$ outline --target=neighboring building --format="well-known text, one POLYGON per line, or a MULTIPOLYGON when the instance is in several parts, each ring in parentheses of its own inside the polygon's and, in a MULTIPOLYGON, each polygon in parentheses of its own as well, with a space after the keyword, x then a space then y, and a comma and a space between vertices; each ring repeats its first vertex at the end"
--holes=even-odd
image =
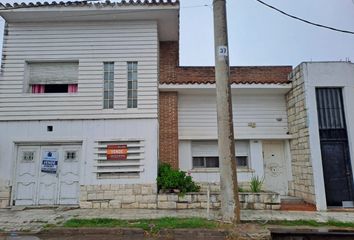
POLYGON ((292 164, 293 181, 289 190, 290 195, 298 196, 309 202, 316 204, 318 210, 325 210, 329 207, 342 207, 342 201, 349 201, 348 205, 352 204, 354 200, 353 175, 354 157, 354 109, 351 105, 354 101, 354 64, 349 62, 308 62, 300 64, 289 76, 292 83, 292 89, 287 95, 289 130, 293 137, 290 142, 292 164))
MULTIPOLYGON (((292 180, 289 141, 292 137, 289 133, 287 117, 286 94, 291 88, 291 84, 288 80, 288 75, 293 69, 289 66, 272 66, 268 67, 232 67, 231 72, 234 118, 234 125, 236 145, 236 156, 239 170, 238 177, 240 186, 248 185, 252 176, 264 177, 265 189, 278 192, 284 195, 288 195, 288 182, 292 180)), ((213 67, 178 67, 178 42, 161 45, 160 57, 161 68, 160 87, 160 160, 190 173, 193 178, 200 183, 218 183, 220 178, 218 166, 216 104, 215 80, 213 67), (166 61, 170 67, 175 65, 175 69, 167 68, 169 76, 164 74, 166 61)))

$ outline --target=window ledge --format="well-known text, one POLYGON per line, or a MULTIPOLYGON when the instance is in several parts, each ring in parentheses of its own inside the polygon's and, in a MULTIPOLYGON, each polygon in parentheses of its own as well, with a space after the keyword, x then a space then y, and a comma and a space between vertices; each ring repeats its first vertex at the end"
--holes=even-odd
POLYGON ((188 172, 193 173, 208 172, 217 173, 219 172, 219 168, 194 168, 196 169, 192 169, 188 172))
MULTIPOLYGON (((219 168, 201 168, 197 169, 192 169, 187 172, 191 173, 219 173, 219 168)), ((244 168, 238 168, 237 171, 238 172, 250 173, 254 173, 255 171, 254 169, 244 168)))

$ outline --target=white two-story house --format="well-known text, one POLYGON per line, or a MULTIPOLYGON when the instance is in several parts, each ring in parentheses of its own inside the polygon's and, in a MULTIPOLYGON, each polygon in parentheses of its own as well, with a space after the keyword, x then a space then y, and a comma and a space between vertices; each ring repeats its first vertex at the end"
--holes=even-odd
POLYGON ((2 68, 0 83, 0 190, 1 206, 16 205, 40 205, 79 204, 80 200, 83 207, 121 207, 121 204, 145 204, 144 206, 154 207, 156 191, 156 180, 158 160, 158 108, 159 44, 164 41, 178 41, 179 11, 178 1, 146 1, 111 3, 75 2, 14 4, 0 5, 0 15, 6 22, 4 37, 2 68), (129 196, 133 191, 137 194, 144 194, 144 198, 136 199, 129 196), (104 195, 101 189, 112 190, 104 195), (106 200, 96 203, 95 199, 106 200), (119 192, 119 199, 115 198, 119 192))

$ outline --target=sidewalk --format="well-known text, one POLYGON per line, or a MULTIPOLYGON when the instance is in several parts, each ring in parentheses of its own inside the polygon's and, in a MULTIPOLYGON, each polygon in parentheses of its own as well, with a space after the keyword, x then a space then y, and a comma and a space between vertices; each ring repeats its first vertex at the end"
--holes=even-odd
MULTIPOLYGON (((60 224, 71 218, 100 218, 131 219, 148 219, 166 217, 201 217, 206 218, 207 216, 206 210, 201 209, 185 210, 156 210, 134 209, 79 209, 65 210, 65 208, 60 209, 40 209, 18 210, 0 209, 0 230, 7 231, 27 231, 36 232, 40 230, 47 224, 60 224)), ((242 210, 241 213, 241 219, 244 221, 257 221, 264 222, 271 220, 308 220, 312 219, 321 222, 327 221, 331 219, 346 222, 354 222, 354 216, 353 212, 290 212, 286 211, 242 210)), ((210 211, 210 219, 218 219, 219 213, 218 211, 210 211)))

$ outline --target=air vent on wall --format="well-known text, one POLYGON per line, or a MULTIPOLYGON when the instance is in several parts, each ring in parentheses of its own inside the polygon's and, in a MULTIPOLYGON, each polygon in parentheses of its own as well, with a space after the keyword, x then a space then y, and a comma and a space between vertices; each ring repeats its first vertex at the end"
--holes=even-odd
POLYGON ((112 140, 96 141, 95 152, 95 158, 94 169, 98 179, 106 179, 129 178, 140 178, 140 173, 144 171, 144 140, 140 139, 120 139, 118 140, 112 140))

